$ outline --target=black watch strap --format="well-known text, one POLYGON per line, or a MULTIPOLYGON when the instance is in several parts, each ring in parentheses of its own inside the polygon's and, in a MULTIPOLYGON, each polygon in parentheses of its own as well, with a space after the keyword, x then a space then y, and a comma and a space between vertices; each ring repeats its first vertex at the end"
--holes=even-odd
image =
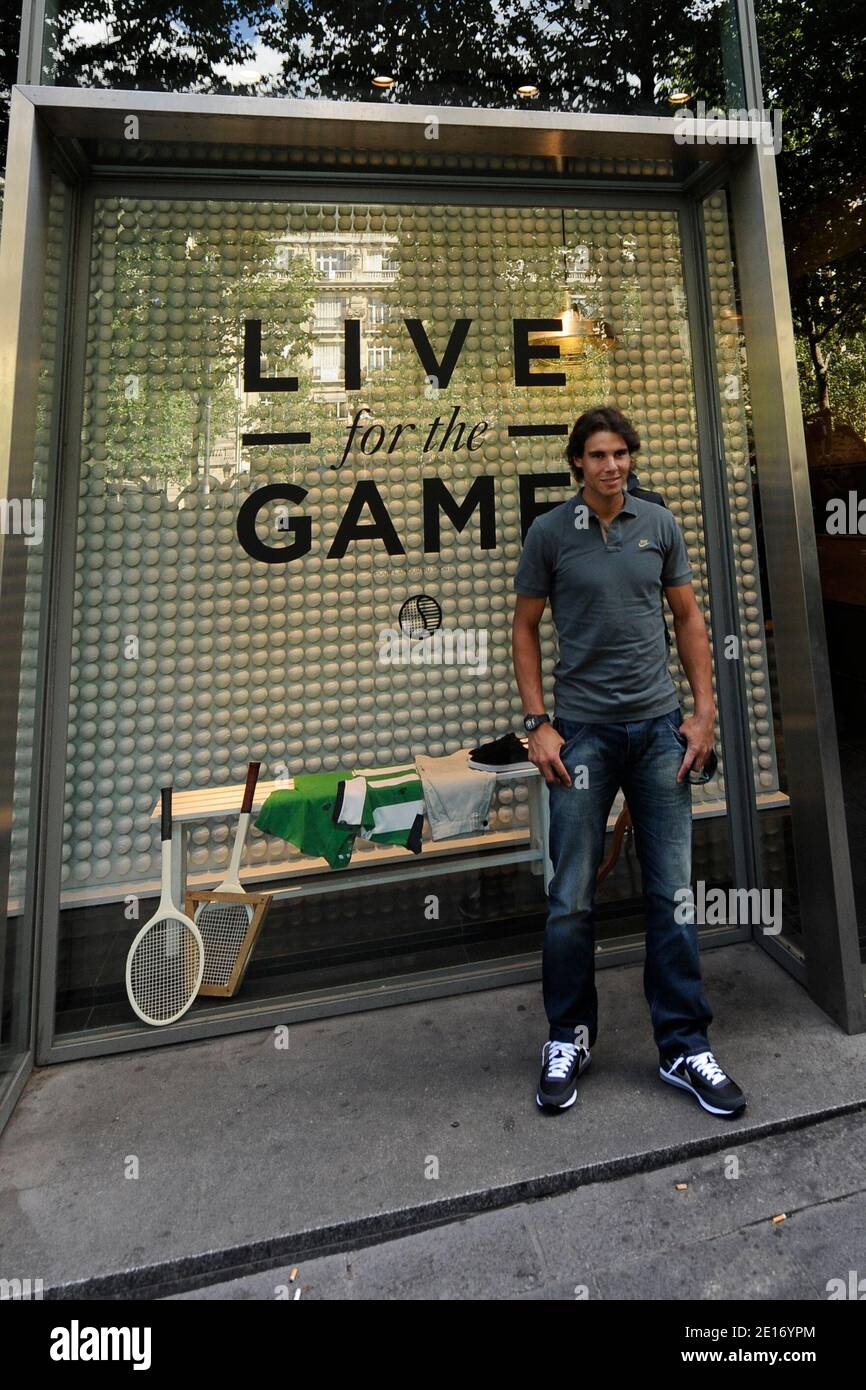
POLYGON ((524 716, 524 727, 527 732, 532 732, 541 725, 546 722, 551 722, 549 717, 545 712, 538 715, 528 715, 524 716))

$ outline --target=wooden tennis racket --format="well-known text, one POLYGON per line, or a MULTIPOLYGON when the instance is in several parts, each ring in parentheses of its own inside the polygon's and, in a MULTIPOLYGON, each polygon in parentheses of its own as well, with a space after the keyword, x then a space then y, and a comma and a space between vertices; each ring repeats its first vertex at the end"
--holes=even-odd
POLYGON ((204 966, 200 994, 230 998, 239 988, 265 916, 272 900, 271 893, 247 893, 239 881, 240 864, 247 837, 260 763, 250 762, 233 848, 225 878, 213 891, 190 891, 185 898, 185 911, 193 917, 204 943, 204 966))
POLYGON ((136 1013, 144 1022, 155 1026, 173 1023, 186 1012, 199 990, 204 964, 204 949, 201 935, 194 921, 173 903, 171 893, 172 787, 161 789, 161 897, 155 913, 138 932, 129 950, 126 965, 126 984, 129 1000, 136 1013))

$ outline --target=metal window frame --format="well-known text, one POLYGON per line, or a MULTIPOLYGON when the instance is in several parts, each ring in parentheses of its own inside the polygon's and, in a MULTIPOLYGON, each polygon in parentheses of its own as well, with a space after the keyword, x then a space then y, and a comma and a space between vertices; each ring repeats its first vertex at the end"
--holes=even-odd
MULTIPOLYGON (((32 493, 34 449, 42 346, 44 296, 52 154, 50 138, 39 122, 32 104, 14 88, 10 100, 10 125, 0 259, 0 497, 27 497, 32 493)), ((28 564, 23 537, 0 534, 0 637, 4 653, 4 678, 0 686, 0 980, 0 1001, 2 997, 8 923, 7 912, 24 615, 28 564)), ((19 926, 21 941, 14 962, 18 997, 27 1012, 22 1022, 22 1036, 0 1097, 0 1129, 4 1124, 32 1068, 37 1001, 35 964, 39 949, 39 906, 36 893, 39 826, 34 795, 31 799, 27 850, 25 903, 19 926)), ((34 793, 41 783, 43 760, 42 718, 45 710, 41 690, 37 689, 31 783, 34 793)), ((47 497, 43 530, 47 569, 50 559, 50 535, 56 516, 47 497)), ((38 673, 43 674, 47 626, 43 603, 40 614, 38 673)))
MULTIPOLYGON (((848 1032, 866 1031, 866 1009, 847 828, 798 377, 775 160, 755 148, 732 169, 730 176, 731 208, 752 404, 752 429, 761 502, 768 579, 772 601, 779 694, 786 747, 786 771, 793 809, 792 824, 800 908, 806 946, 806 976, 812 998, 848 1032)), ((779 960, 782 947, 769 936, 759 942, 779 960)))
POLYGON ((44 39, 45 17, 45 0, 23 0, 21 16, 17 72, 18 84, 39 83, 42 75, 42 54, 44 39))
MULTIPOLYGON (((813 998, 849 1032, 866 1030, 841 786, 832 717, 819 707, 829 682, 794 354, 778 203, 771 161, 754 145, 677 146, 674 119, 544 114, 528 128, 521 112, 450 109, 445 151, 566 155, 593 153, 593 157, 672 158, 691 163, 677 189, 640 180, 464 179, 446 173, 435 177, 287 174, 275 179, 256 169, 234 177, 213 169, 167 172, 141 169, 91 176, 78 141, 101 133, 116 136, 121 118, 135 113, 157 133, 198 143, 341 142, 372 147, 417 147, 419 123, 430 114, 424 109, 249 98, 220 98, 31 87, 13 93, 13 145, 29 130, 31 146, 55 144, 83 188, 75 244, 69 248, 77 290, 68 361, 58 519, 76 515, 77 493, 90 209, 95 193, 106 188, 152 197, 238 197, 262 199, 353 197, 361 190, 378 201, 412 198, 471 202, 669 208, 679 212, 689 299, 705 516, 715 525, 708 541, 715 632, 737 631, 732 557, 716 546, 715 523, 724 523, 724 494, 718 479, 720 438, 708 314, 708 286, 699 261, 700 229, 695 200, 723 178, 729 181, 739 234, 746 335, 755 390, 758 464, 773 493, 764 521, 776 597, 792 573, 800 589, 794 609, 803 622, 787 622, 785 660, 778 665, 786 720, 798 720, 791 814, 808 869, 807 978, 813 998), (755 377, 755 358, 769 343, 776 346, 755 377)), ((523 961, 491 962, 460 981, 441 972, 394 981, 388 997, 365 998, 364 989, 277 1001, 146 1034, 55 1043, 54 1018, 66 716, 62 694, 68 687, 71 634, 67 642, 75 527, 60 525, 50 597, 52 640, 46 723, 52 734, 44 785, 37 897, 44 923, 39 995, 37 1057, 42 1062, 176 1042, 305 1017, 537 978, 537 967, 523 961)), ((756 887, 755 803, 748 756, 731 759, 730 823, 736 871, 756 887)), ((725 742, 736 749, 748 727, 743 681, 717 664, 725 742)), ((21 157, 10 163, 9 202, 17 199, 35 173, 21 157)), ((33 356, 23 352, 14 379, 14 392, 32 392, 33 356)), ((22 274, 22 246, 9 240, 3 274, 22 274)), ((14 726, 0 728, 0 767, 14 748, 14 726)), ((37 270, 38 225, 23 268, 31 275, 37 270)), ((24 341, 27 326, 19 323, 5 340, 11 350, 24 341)), ((616 959, 641 958, 632 949, 616 959)))
POLYGON ((747 108, 762 110, 763 100, 756 15, 753 0, 736 0, 737 17, 739 30, 744 87, 747 108))

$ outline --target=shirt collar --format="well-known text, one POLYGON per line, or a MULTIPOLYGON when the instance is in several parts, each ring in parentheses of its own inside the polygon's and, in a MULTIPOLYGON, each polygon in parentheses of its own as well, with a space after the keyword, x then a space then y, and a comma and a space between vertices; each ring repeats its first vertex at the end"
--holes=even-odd
MULTIPOLYGON (((624 500, 623 505, 617 515, 624 513, 634 516, 637 515, 637 508, 633 498, 628 491, 624 488, 624 500)), ((580 500, 588 509, 591 515, 598 516, 590 504, 585 501, 584 492, 584 488, 580 487, 578 495, 580 500)))

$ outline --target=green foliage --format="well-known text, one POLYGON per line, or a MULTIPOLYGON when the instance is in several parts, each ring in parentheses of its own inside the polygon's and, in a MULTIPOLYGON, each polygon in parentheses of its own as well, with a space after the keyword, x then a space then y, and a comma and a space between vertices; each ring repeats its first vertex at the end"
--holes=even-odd
MULTIPOLYGON (((844 336, 834 334, 827 340, 831 363, 831 397, 834 421, 837 425, 843 422, 853 427, 861 437, 866 438, 866 334, 861 332, 844 336)), ((796 343, 801 396, 805 416, 812 416, 817 405, 815 375, 806 337, 799 336, 796 343)))
POLYGON ((233 91, 470 106, 511 106, 517 82, 530 78, 541 87, 540 106, 569 110, 667 112, 667 98, 686 69, 699 84, 694 94, 716 102, 726 96, 722 35, 730 26, 734 0, 653 0, 653 4, 629 5, 614 0, 429 0, 422 5, 405 0, 357 0, 351 5, 310 0, 172 0, 79 0, 48 19, 53 82, 59 84, 190 91, 233 91), (396 78, 395 88, 381 92, 371 87, 371 76, 382 71, 396 78), (257 44, 264 44, 269 62, 266 76, 255 75, 263 59, 257 44))
MULTIPOLYGON (((712 104, 739 105, 733 0, 656 0, 651 4, 625 5, 622 0, 501 0, 360 0, 352 5, 306 0, 77 0, 47 7, 46 77, 57 84, 190 91, 255 92, 369 101, 492 106, 513 105, 515 81, 529 78, 541 87, 537 106, 565 110, 667 112, 669 95, 679 88, 712 104), (397 79, 385 92, 370 87, 377 69, 397 79)), ((854 340, 866 327, 866 171, 864 167, 862 95, 866 87, 866 37, 861 0, 756 0, 765 106, 782 111, 784 145, 777 164, 796 331, 801 340, 805 402, 828 399, 844 414, 856 413, 852 364, 860 359, 854 340)), ((20 6, 12 4, 0 14, 0 122, 5 114, 2 93, 14 82, 20 6)), ((155 413, 195 434, 197 405, 171 404, 155 413)))
MULTIPOLYGON (((285 269, 276 269, 273 233, 258 224, 228 237, 200 203, 189 202, 183 220, 163 229, 158 241, 145 236, 136 199, 118 201, 114 275, 93 291, 93 300, 110 336, 113 365, 107 401, 98 403, 100 417, 107 421, 102 442, 107 452, 106 476, 118 483, 187 484, 201 478, 206 445, 234 434, 239 422, 238 390, 245 319, 263 320, 263 351, 281 365, 272 374, 298 375, 313 338, 308 325, 313 310, 314 278, 310 265, 298 258, 285 269)), ((257 397, 244 415, 243 430, 277 428, 271 397, 257 397)), ((303 391, 289 395, 295 420, 310 387, 308 380, 303 391)))
POLYGON ((861 0, 758 0, 757 11, 765 107, 782 109, 783 148, 777 165, 804 409, 808 414, 816 403, 829 405, 840 418, 862 421, 862 337, 866 324, 866 169, 863 135, 863 93, 866 88, 866 31, 861 0))

